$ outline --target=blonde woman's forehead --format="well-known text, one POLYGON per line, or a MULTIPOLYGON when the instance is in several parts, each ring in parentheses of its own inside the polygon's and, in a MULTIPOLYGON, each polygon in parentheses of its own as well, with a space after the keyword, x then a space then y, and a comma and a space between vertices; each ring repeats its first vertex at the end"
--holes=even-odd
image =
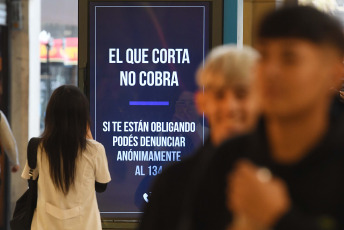
POLYGON ((209 94, 216 94, 220 92, 229 92, 246 91, 250 91, 251 89, 250 85, 240 84, 234 84, 236 85, 226 86, 227 85, 219 86, 209 86, 204 88, 204 92, 209 94))
POLYGON ((250 85, 252 81, 253 73, 251 69, 251 73, 243 75, 241 74, 230 74, 223 71, 210 72, 208 71, 202 72, 203 76, 200 77, 199 86, 201 87, 210 88, 208 87, 215 88, 221 88, 225 87, 227 88, 231 88, 237 85, 250 85))

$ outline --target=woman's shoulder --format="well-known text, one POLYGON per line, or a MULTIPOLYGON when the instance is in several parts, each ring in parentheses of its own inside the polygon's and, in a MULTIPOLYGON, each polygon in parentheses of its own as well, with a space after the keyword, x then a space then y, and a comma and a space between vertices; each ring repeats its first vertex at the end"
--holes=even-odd
POLYGON ((99 142, 95 140, 91 139, 87 139, 87 143, 86 150, 88 150, 92 152, 93 153, 101 151, 105 151, 105 149, 103 145, 99 142))

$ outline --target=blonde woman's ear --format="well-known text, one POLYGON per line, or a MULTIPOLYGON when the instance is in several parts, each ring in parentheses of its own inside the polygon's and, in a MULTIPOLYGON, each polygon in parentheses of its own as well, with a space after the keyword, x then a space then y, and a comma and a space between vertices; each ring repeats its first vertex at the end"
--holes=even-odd
POLYGON ((195 103, 197 111, 199 114, 203 114, 203 113, 205 109, 205 103, 204 99, 205 100, 203 92, 199 90, 195 94, 195 103))

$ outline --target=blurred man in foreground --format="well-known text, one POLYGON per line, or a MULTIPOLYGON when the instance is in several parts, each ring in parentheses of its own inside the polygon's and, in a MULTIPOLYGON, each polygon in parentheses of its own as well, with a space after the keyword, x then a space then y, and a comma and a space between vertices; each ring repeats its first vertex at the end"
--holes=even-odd
POLYGON ((271 13, 263 20, 259 29, 257 47, 261 57, 258 67, 258 83, 262 98, 262 109, 263 117, 255 132, 225 143, 218 151, 198 189, 199 193, 195 198, 196 202, 192 216, 195 229, 262 230, 270 229, 279 230, 344 230, 344 115, 342 105, 334 100, 334 88, 339 88, 343 76, 344 36, 340 24, 334 19, 310 7, 292 7, 280 9, 271 13))
POLYGON ((178 229, 181 217, 185 216, 185 213, 190 205, 188 202, 193 195, 193 189, 198 182, 192 179, 197 175, 202 174, 208 162, 214 152, 214 148, 218 146, 228 138, 233 137, 253 129, 256 122, 258 108, 256 98, 253 90, 252 90, 256 68, 256 61, 258 58, 258 53, 251 48, 246 47, 239 49, 234 46, 227 45, 216 48, 210 53, 205 61, 204 66, 200 66, 197 75, 197 81, 199 89, 195 97, 195 101, 200 115, 204 114, 208 120, 210 128, 210 135, 204 146, 200 148, 194 156, 186 160, 176 164, 164 171, 160 177, 158 177, 152 189, 152 196, 147 206, 143 215, 142 222, 139 229, 144 230, 173 230, 178 229))

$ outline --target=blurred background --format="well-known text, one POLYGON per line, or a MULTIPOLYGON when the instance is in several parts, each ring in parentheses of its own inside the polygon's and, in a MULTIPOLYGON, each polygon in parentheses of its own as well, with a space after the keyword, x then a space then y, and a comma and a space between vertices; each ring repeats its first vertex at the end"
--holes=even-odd
MULTIPOLYGON (((50 96, 54 89, 63 84, 70 84, 77 85, 78 39, 78 0, 0 0, 0 109, 5 113, 9 120, 19 148, 21 170, 25 163, 26 157, 26 146, 29 138, 40 135, 44 128, 44 119, 46 106, 50 96)), ((344 30, 344 0, 236 0, 241 7, 242 12, 241 29, 241 43, 248 45, 254 45, 255 41, 254 34, 259 19, 268 11, 284 4, 311 4, 320 9, 336 16, 342 22, 344 30)), ((15 202, 26 189, 26 182, 20 178, 20 173, 10 174, 6 166, 6 158, 0 153, 0 164, 1 168, 0 181, 0 229, 7 229, 7 220, 11 216, 15 202)))

